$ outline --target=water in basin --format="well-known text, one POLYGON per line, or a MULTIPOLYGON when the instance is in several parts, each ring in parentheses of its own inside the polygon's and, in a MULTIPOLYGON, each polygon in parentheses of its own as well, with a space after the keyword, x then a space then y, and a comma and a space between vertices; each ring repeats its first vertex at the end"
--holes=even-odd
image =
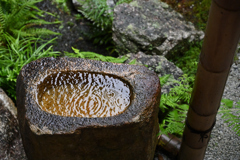
POLYGON ((117 115, 123 113, 127 108, 130 104, 130 94, 131 94, 129 85, 127 83, 115 76, 106 74, 83 72, 59 72, 59 73, 51 75, 47 77, 38 85, 37 102, 41 108, 43 110, 52 114, 63 116, 76 117, 108 117, 117 115))

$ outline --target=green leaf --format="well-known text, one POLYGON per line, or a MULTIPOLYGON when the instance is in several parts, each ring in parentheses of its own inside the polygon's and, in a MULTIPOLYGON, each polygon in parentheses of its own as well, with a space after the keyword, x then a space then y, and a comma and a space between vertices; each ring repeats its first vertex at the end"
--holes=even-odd
POLYGON ((161 86, 162 87, 167 83, 169 78, 170 78, 171 75, 169 74, 167 74, 161 77, 159 77, 161 86))
POLYGON ((221 101, 226 107, 231 108, 233 107, 233 101, 228 99, 222 99, 221 101))
POLYGON ((131 65, 135 65, 137 61, 138 60, 134 59, 130 61, 129 64, 131 65))
POLYGON ((85 56, 77 49, 73 47, 72 46, 73 51, 81 58, 85 58, 85 56))

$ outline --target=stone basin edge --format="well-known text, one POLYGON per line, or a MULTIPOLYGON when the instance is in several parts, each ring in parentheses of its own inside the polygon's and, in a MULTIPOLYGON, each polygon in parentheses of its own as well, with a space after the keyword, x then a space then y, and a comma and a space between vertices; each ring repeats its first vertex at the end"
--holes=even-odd
POLYGON ((99 128, 109 126, 127 125, 131 123, 142 123, 144 120, 149 119, 155 114, 152 112, 158 112, 158 107, 160 96, 160 82, 158 77, 155 73, 144 66, 122 64, 98 61, 86 59, 62 57, 63 58, 55 58, 52 57, 48 58, 42 58, 25 65, 20 72, 17 81, 17 93, 22 93, 17 96, 17 104, 19 120, 21 119, 28 123, 32 131, 40 135, 45 134, 60 134, 64 133, 68 134, 74 133, 83 128, 99 128), (92 118, 78 117, 65 117, 51 114, 40 109, 35 100, 35 93, 37 89, 37 85, 42 78, 61 71, 82 71, 108 74, 113 75, 129 83, 133 94, 132 96, 131 103, 127 110, 123 113, 112 117, 92 118))

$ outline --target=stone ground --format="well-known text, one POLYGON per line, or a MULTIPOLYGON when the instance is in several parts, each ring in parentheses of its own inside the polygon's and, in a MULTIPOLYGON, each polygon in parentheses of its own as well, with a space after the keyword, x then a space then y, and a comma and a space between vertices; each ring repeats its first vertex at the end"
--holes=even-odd
MULTIPOLYGON (((85 20, 78 20, 73 16, 77 13, 74 9, 70 15, 58 9, 55 5, 51 4, 51 0, 44 0, 44 2, 40 3, 39 6, 42 10, 45 10, 54 13, 59 16, 55 17, 47 16, 46 19, 53 22, 56 18, 61 21, 64 21, 59 25, 48 25, 46 28, 62 33, 62 35, 58 37, 54 46, 54 50, 72 52, 71 47, 75 47, 83 51, 91 51, 105 55, 107 52, 104 47, 97 47, 83 37, 83 32, 87 33, 91 32, 89 29, 89 22, 85 20)), ((212 137, 209 143, 206 153, 205 160, 240 160, 240 136, 237 136, 226 123, 225 124, 221 118, 220 113, 217 117, 217 121, 215 126, 212 132, 212 137)), ((227 98, 235 101, 236 103, 240 97, 240 64, 236 65, 234 64, 231 69, 231 70, 226 86, 224 93, 223 98, 227 98)), ((238 54, 239 58, 240 60, 240 54, 238 54)), ((170 159, 165 157, 164 159, 170 159)))

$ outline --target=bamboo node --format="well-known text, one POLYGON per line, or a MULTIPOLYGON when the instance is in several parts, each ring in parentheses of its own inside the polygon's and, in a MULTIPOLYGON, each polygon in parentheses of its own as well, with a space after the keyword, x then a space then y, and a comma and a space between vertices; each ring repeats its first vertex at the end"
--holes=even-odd
POLYGON ((208 129, 204 131, 200 131, 195 129, 191 127, 187 119, 186 120, 186 125, 192 133, 199 134, 200 136, 199 140, 197 141, 200 142, 200 140, 203 144, 204 139, 208 139, 209 138, 208 133, 211 132, 211 131, 215 125, 216 121, 216 118, 215 120, 211 127, 208 129))

